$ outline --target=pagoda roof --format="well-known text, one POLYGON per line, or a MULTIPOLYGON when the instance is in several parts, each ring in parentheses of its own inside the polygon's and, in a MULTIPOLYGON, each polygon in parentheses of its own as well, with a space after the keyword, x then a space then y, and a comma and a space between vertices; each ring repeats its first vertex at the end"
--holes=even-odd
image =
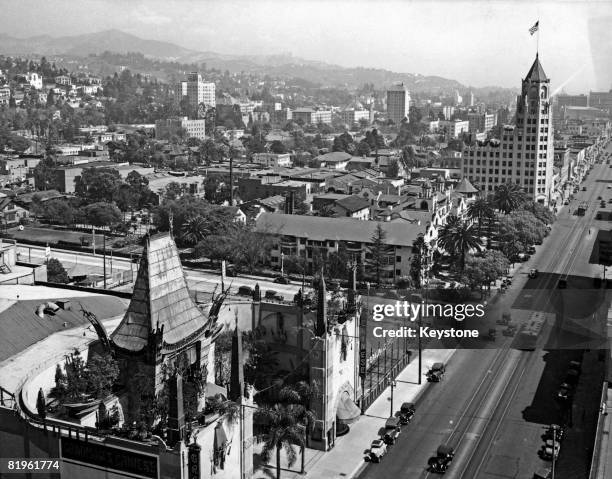
POLYGON ((161 334, 162 344, 167 348, 198 336, 206 329, 209 320, 198 308, 191 298, 185 280, 176 244, 169 233, 162 233, 147 238, 129 306, 121 322, 111 336, 112 342, 119 348, 137 353, 147 346, 152 334, 161 334))

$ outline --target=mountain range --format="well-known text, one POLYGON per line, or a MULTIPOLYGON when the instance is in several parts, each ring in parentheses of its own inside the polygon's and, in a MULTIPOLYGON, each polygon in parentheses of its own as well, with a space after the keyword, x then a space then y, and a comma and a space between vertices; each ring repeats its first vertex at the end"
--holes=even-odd
POLYGON ((207 67, 236 72, 266 73, 272 76, 301 78, 314 83, 331 86, 357 87, 367 83, 372 83, 378 87, 388 86, 394 82, 402 81, 410 91, 442 91, 463 90, 467 88, 457 81, 436 76, 426 76, 410 73, 398 73, 378 68, 344 67, 321 62, 302 59, 289 54, 265 55, 237 55, 221 54, 209 51, 196 51, 172 43, 146 39, 118 30, 107 30, 98 32, 72 36, 55 37, 44 35, 25 38, 16 38, 0 33, 0 53, 8 55, 33 55, 85 57, 107 51, 118 53, 138 52, 148 57, 183 63, 205 63, 207 67))

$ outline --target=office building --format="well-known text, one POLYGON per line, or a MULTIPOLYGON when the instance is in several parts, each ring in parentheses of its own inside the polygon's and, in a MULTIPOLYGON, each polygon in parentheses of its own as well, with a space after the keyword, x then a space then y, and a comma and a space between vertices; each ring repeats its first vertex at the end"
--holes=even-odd
POLYGON ((552 192, 553 163, 554 155, 553 143, 552 114, 550 102, 550 81, 547 77, 537 56, 523 83, 521 93, 517 98, 516 126, 504 126, 500 139, 477 144, 465 149, 463 171, 464 176, 486 194, 492 193, 502 184, 512 182, 520 185, 531 198, 543 204, 549 204, 552 192))
POLYGON ((410 95, 403 83, 399 83, 394 85, 387 90, 387 107, 388 119, 392 120, 397 125, 399 125, 403 119, 408 117, 410 102, 410 95))
POLYGON ((205 82, 202 77, 198 72, 193 72, 187 75, 187 79, 178 83, 176 93, 176 101, 179 102, 185 97, 187 97, 190 105, 196 109, 201 105, 207 108, 216 106, 215 93, 215 83, 209 82, 205 82))
POLYGON ((496 114, 484 113, 482 114, 474 112, 476 113, 468 113, 469 131, 471 133, 475 133, 482 132, 486 133, 492 129, 496 124, 496 114))
POLYGON ((186 138, 195 138, 199 140, 205 140, 205 119, 190 120, 186 117, 181 118, 161 120, 157 120, 155 124, 156 138, 165 139, 169 139, 175 135, 180 137, 184 132, 186 138), (186 131, 182 132, 181 133, 181 129, 186 131))

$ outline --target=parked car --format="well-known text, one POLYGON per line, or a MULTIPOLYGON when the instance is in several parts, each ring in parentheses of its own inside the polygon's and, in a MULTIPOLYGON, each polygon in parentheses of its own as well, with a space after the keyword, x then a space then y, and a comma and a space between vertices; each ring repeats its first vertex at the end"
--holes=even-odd
POLYGON ((401 432, 401 421, 400 417, 392 416, 387 419, 385 425, 385 429, 386 431, 383 437, 383 439, 387 445, 394 444, 401 432))
POLYGON ((426 377, 429 382, 440 382, 442 379, 445 372, 445 366, 443 362, 438 362, 433 364, 429 371, 426 373, 426 377))
POLYGON ((273 290, 267 290, 265 294, 265 299, 272 300, 283 301, 284 297, 275 291, 273 290))
POLYGON ((536 268, 531 268, 529 274, 529 278, 533 278, 532 279, 537 277, 539 272, 538 271, 536 268))
POLYGON ((369 454, 370 458, 373 462, 379 462, 382 458, 387 452, 387 446, 382 439, 377 439, 372 442, 370 448, 369 454))
POLYGON ((240 286, 238 289, 238 293, 236 294, 243 296, 252 296, 254 292, 252 287, 247 286, 240 286))
POLYGON ((518 256, 519 260, 523 262, 527 262, 530 258, 530 255, 526 253, 519 253, 518 256))
POLYGON ((400 412, 400 421, 402 424, 406 424, 411 421, 416 411, 414 403, 410 402, 406 402, 401 405, 400 412))
POLYGON ((559 279, 558 283, 557 285, 558 289, 566 289, 567 287, 567 280, 565 279, 559 279))
POLYGON ((274 280, 273 282, 279 284, 290 284, 290 283, 289 279, 284 276, 277 276, 274 280))

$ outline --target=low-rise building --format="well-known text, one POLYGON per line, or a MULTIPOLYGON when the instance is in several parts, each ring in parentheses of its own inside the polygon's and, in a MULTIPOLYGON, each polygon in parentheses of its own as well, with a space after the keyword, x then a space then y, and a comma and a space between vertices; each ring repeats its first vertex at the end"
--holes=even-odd
POLYGON ((255 153, 252 157, 252 162, 268 167, 288 167, 292 165, 291 155, 287 153, 283 154, 269 153, 255 153))
POLYGON ((185 130, 185 134, 187 138, 195 138, 199 140, 203 140, 206 138, 205 121, 204 119, 190 120, 186 117, 162 120, 157 120, 155 124, 156 138, 163 138, 168 139, 175 135, 177 136, 181 136, 181 130, 185 130))
POLYGON ((367 247, 372 245, 377 228, 380 224, 386 236, 383 242, 390 248, 385 256, 381 280, 388 283, 393 282, 404 276, 408 276, 413 253, 413 242, 421 235, 426 234, 430 225, 417 223, 401 223, 366 221, 350 218, 330 218, 314 216, 286 215, 262 213, 256 221, 256 230, 272 234, 275 239, 275 244, 271 252, 271 261, 273 265, 280 265, 281 252, 286 256, 295 255, 305 257, 311 266, 315 257, 324 257, 339 250, 341 245, 361 268, 365 268, 366 262, 372 257, 367 247))

